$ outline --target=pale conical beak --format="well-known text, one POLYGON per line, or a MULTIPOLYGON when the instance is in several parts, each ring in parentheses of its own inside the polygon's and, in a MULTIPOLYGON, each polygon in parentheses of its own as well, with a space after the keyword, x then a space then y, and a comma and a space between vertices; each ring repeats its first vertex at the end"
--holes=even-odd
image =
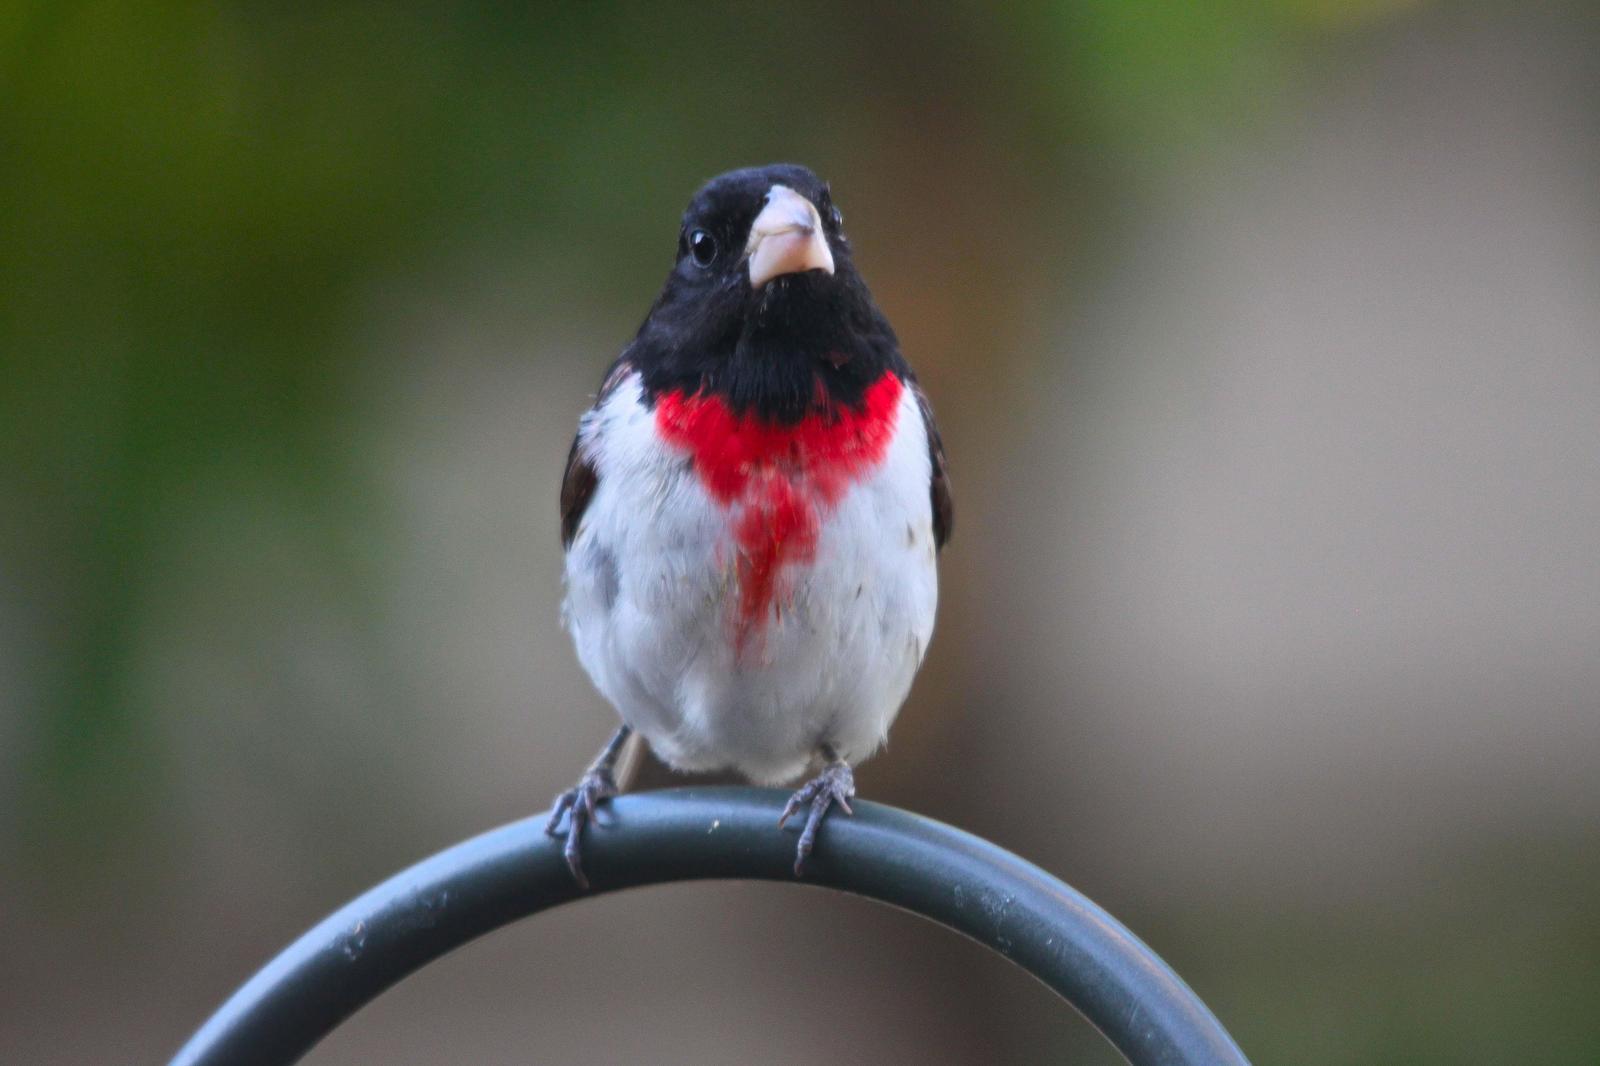
POLYGON ((764 206, 752 224, 746 251, 751 287, 758 290, 773 278, 783 275, 819 269, 831 275, 834 271, 834 261, 816 208, 808 199, 786 186, 774 185, 769 192, 764 206))

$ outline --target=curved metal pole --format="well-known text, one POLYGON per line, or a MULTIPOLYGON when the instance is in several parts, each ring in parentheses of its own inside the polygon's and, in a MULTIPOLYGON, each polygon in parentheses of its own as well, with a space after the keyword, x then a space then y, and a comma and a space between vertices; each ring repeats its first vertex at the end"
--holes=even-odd
MULTIPOLYGON (((580 892, 563 862, 560 845, 542 832, 543 816, 509 824, 449 848, 368 891, 304 934, 237 991, 178 1052, 171 1066, 283 1066, 294 1062, 350 1015, 408 974, 472 939, 523 917, 593 895, 643 885, 701 879, 753 879, 793 882, 793 835, 775 828, 785 794, 773 790, 702 787, 633 794, 609 801, 585 842, 585 866, 594 887, 580 892)), ((964 934, 1012 959, 1072 1004, 1135 1066, 1165 1064, 1246 1064, 1246 1058, 1215 1017, 1171 969, 1121 924, 1082 895, 1028 862, 970 834, 896 808, 860 801, 854 819, 836 814, 827 820, 803 883, 850 892, 900 907, 964 934)))

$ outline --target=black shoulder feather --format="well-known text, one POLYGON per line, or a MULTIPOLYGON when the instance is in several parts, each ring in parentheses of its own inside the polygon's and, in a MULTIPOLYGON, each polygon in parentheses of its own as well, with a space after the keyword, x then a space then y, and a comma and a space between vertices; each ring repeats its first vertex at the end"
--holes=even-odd
MULTIPOLYGON (((570 448, 560 492, 560 528, 563 547, 569 548, 576 535, 580 522, 599 484, 599 472, 583 446, 583 438, 581 428, 570 448)), ((625 357, 617 360, 608 370, 591 411, 597 409, 615 389, 634 369, 625 357)))
POLYGON ((949 539, 953 526, 953 505, 944 446, 933 415, 931 405, 925 393, 917 383, 912 382, 911 386, 923 420, 928 440, 931 464, 931 499, 933 528, 936 547, 942 548, 949 539))

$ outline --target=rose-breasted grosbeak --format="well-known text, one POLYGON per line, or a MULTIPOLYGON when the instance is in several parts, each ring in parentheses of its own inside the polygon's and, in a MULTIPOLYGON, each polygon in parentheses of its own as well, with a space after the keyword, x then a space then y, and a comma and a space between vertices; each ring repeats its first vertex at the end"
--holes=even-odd
POLYGON ((565 858, 581 884, 580 840, 598 802, 616 793, 614 764, 628 734, 637 730, 665 763, 682 770, 733 769, 763 784, 787 781, 820 758, 822 772, 792 796, 779 824, 808 807, 794 869, 800 874, 825 813, 855 795, 851 765, 869 756, 884 740, 930 642, 937 600, 936 554, 950 533, 952 509, 942 447, 930 410, 892 331, 857 272, 829 188, 804 166, 776 165, 732 171, 712 180, 693 197, 683 218, 674 266, 641 328, 607 374, 572 446, 561 491, 561 533, 566 550, 564 618, 585 669, 624 722, 577 785, 558 797, 546 830, 556 836, 566 816, 565 858))

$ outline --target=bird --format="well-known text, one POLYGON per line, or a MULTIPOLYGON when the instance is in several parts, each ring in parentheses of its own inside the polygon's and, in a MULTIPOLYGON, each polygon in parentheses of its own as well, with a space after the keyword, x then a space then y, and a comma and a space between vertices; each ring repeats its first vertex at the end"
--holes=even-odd
POLYGON ((831 188, 803 165, 777 164, 732 170, 712 179, 695 192, 682 217, 673 264, 641 327, 607 370, 592 407, 580 417, 560 489, 560 530, 564 553, 563 619, 583 668, 622 721, 575 786, 558 794, 546 824, 580 887, 588 888, 581 847, 598 805, 617 794, 616 763, 630 735, 639 734, 661 761, 679 772, 732 771, 757 784, 780 785, 818 771, 788 799, 777 828, 804 811, 793 869, 800 878, 831 808, 853 815, 854 767, 881 747, 929 647, 938 603, 937 558, 951 533, 953 510, 944 449, 927 397, 857 268, 831 188))

